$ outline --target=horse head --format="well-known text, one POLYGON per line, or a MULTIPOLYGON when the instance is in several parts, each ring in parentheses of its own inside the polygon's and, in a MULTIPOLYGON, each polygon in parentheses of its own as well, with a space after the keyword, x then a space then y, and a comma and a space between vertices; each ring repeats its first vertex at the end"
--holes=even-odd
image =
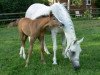
POLYGON ((82 50, 81 49, 80 44, 83 40, 85 38, 82 38, 82 39, 78 41, 76 40, 71 43, 67 50, 67 55, 71 62, 75 70, 80 68, 80 64, 79 57, 82 50))

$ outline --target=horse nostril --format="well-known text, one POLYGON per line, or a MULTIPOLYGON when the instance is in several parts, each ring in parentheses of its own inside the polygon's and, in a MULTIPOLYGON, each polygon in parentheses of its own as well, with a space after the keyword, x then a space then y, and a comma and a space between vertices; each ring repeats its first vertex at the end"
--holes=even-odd
POLYGON ((77 70, 81 67, 79 66, 74 66, 74 69, 77 70))

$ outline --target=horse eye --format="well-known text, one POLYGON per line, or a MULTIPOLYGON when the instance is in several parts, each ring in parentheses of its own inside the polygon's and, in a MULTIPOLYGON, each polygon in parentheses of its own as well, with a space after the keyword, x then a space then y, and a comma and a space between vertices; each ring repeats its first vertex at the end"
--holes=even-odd
POLYGON ((74 56, 75 54, 74 50, 73 52, 72 50, 71 55, 74 56))

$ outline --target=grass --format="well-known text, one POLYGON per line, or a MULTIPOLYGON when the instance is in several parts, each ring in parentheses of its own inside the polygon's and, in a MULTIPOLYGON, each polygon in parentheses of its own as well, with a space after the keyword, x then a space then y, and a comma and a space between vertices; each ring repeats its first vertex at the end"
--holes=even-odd
MULTIPOLYGON (((58 46, 57 57, 58 65, 52 65, 52 58, 53 54, 52 47, 51 35, 50 34, 46 34, 46 42, 48 46, 48 48, 51 53, 50 55, 45 54, 46 65, 41 64, 40 57, 40 47, 38 39, 35 43, 35 44, 32 56, 30 60, 29 67, 27 68, 23 67, 25 66, 25 59, 24 61, 21 57, 20 59, 19 55, 20 41, 18 32, 17 27, 11 28, 6 28, 6 25, 0 25, 0 75, 100 75, 100 20, 83 20, 81 21, 73 21, 75 25, 75 29, 77 37, 77 38, 82 39, 80 38, 84 37, 84 40, 82 44, 81 45, 83 51, 82 52, 80 56, 80 62, 81 66, 80 70, 76 71, 74 71, 70 62, 68 59, 64 59, 62 55, 61 39, 61 35, 58 34, 58 38, 57 36, 58 42, 58 46)), ((26 47, 26 51, 29 47, 29 44, 27 40, 26 47)))

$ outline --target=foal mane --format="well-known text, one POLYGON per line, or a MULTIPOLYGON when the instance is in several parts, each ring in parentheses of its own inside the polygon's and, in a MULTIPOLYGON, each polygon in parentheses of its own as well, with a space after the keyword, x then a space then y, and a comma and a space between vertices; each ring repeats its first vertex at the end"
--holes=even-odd
POLYGON ((44 17, 49 17, 49 15, 42 15, 38 17, 35 19, 46 18, 44 17))
POLYGON ((36 19, 44 18, 47 17, 51 17, 49 18, 53 17, 53 15, 51 11, 49 15, 42 15, 37 17, 36 19))

